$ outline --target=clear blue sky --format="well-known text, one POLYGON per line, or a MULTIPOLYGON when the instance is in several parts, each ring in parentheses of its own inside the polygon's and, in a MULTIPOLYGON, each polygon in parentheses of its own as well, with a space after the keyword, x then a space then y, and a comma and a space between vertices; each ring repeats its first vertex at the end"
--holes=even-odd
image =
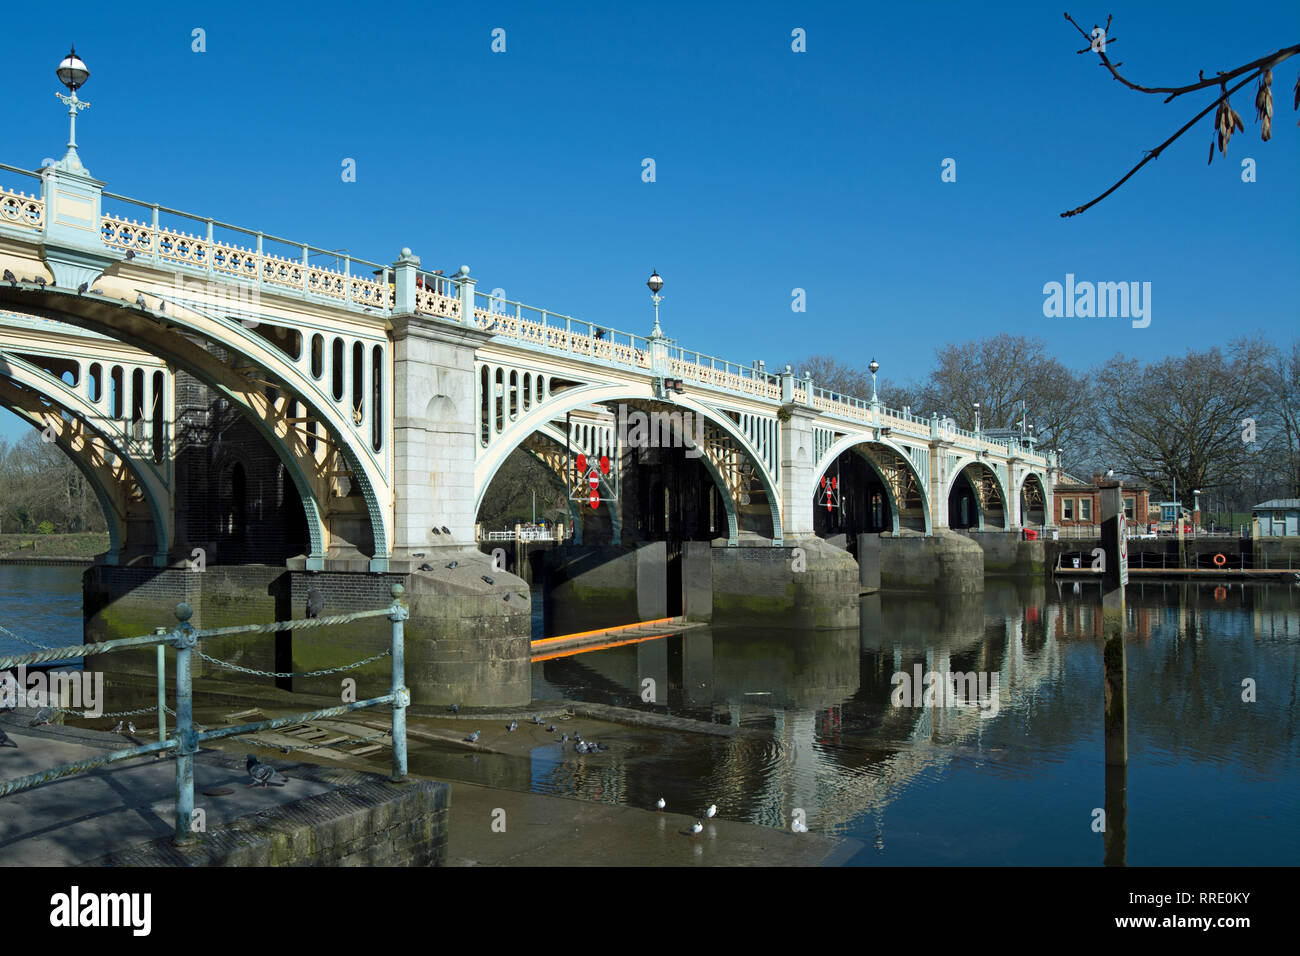
MULTIPOLYGON (((686 346, 746 363, 828 352, 860 365, 877 356, 885 381, 924 376, 936 345, 1009 331, 1041 335, 1066 363, 1086 367, 1118 351, 1151 359, 1257 329, 1282 342, 1300 329, 1300 138, 1290 100, 1300 56, 1276 73, 1273 141, 1260 143, 1251 85, 1233 98, 1248 126, 1209 167, 1210 116, 1102 204, 1071 220, 1057 215, 1095 196, 1208 102, 1203 92, 1170 103, 1125 90, 1099 67, 1061 11, 1090 26, 1114 12, 1112 55, 1137 82, 1175 86, 1300 41, 1300 5, 1287 1, 1234 8, 1195 2, 1138 5, 1067 0, 1058 4, 495 3, 449 6, 337 3, 301 5, 58 4, 58 16, 31 17, 2 65, 9 116, 0 161, 30 168, 61 154, 67 126, 53 70, 72 41, 92 71, 77 132, 83 160, 109 190, 367 258, 390 261, 409 245, 430 269, 470 264, 481 289, 625 330, 647 333, 652 320, 644 280, 654 267, 665 277, 663 327, 686 346), (1123 319, 1044 318, 1044 282, 1089 279, 1152 283, 1152 323, 1142 330, 1123 319), (1256 159, 1257 183, 1241 182, 1241 159, 1256 159), (793 288, 806 289, 807 313, 790 311, 793 288), (941 182, 941 161, 956 159, 957 182, 941 182), (792 52, 792 29, 806 30, 807 53, 792 52), (206 53, 191 52, 193 28, 206 30, 206 53), (342 182, 343 159, 356 159, 357 182, 342 182), (505 29, 506 53, 491 52, 493 29, 505 29), (657 182, 642 182, 643 158, 655 159, 657 182)), ((0 433, 12 439, 21 427, 4 412, 0 433)))

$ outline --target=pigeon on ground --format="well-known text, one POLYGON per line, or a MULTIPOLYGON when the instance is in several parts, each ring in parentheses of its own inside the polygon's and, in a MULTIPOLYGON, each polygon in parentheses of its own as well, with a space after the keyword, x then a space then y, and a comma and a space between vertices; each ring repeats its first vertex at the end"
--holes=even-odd
POLYGON ((562 743, 566 743, 569 741, 569 737, 566 733, 562 733, 561 740, 562 743))
POLYGON ((35 715, 29 724, 32 727, 50 724, 54 713, 52 708, 48 707, 42 707, 37 710, 35 715))
POLYGON ((443 535, 451 535, 450 529, 446 526, 442 526, 441 528, 443 535))
POLYGON ((9 283, 12 287, 16 287, 17 282, 17 278, 11 270, 5 269, 3 273, 3 280, 9 283))
POLYGON ((9 747, 18 748, 18 744, 11 739, 1 728, 0 731, 0 747, 9 747))
POLYGON ((282 774, 267 764, 260 763, 254 755, 248 754, 246 758, 246 769, 253 781, 247 786, 254 786, 258 784, 265 788, 270 784, 287 785, 287 778, 282 774))
POLYGON ((690 833, 693 835, 697 835, 702 832, 703 826, 702 822, 697 820, 690 828, 690 833))
POLYGON ((517 729, 518 725, 517 719, 512 719, 511 723, 507 727, 508 732, 513 733, 517 729))
POLYGON ((717 809, 716 804, 711 804, 705 812, 705 818, 712 818, 716 815, 717 809))
POLYGON ((413 557, 422 558, 426 556, 426 553, 422 552, 417 552, 412 554, 413 557))
POLYGON ((553 724, 547 727, 547 733, 554 733, 556 729, 553 724))
POLYGON ((458 561, 453 561, 446 565, 447 569, 454 569, 458 567, 458 561))
POLYGON ((442 534, 441 533, 437 527, 435 527, 431 529, 433 534, 438 535, 442 534))
POLYGON ((532 719, 532 723, 536 725, 541 725, 545 722, 539 718, 539 716, 535 714, 532 719))
POLYGON ((324 608, 325 602, 323 593, 314 587, 308 589, 306 597, 306 617, 313 618, 319 617, 324 608))
POLYGON ((666 802, 664 798, 660 797, 656 802, 656 806, 659 811, 663 811, 666 806, 666 802))
POLYGON ((136 303, 137 307, 141 309, 147 309, 147 304, 142 294, 137 295, 136 303))
POLYGON ((458 714, 460 709, 458 704, 453 703, 448 709, 452 714, 458 714))
POLYGON ((136 729, 134 723, 128 720, 127 725, 127 730, 128 734, 132 735, 136 735, 136 729))
POLYGON ((578 742, 582 742, 582 738, 580 734, 575 733, 574 738, 574 740, 578 742))
POLYGON ((78 294, 81 295, 85 293, 89 286, 88 282, 84 282, 78 286, 77 291, 78 294))
POLYGON ((427 562, 422 564, 419 568, 419 570, 425 572, 429 572, 433 570, 430 564, 429 565, 427 562))
POLYGON ((124 721, 119 720, 111 732, 118 734, 122 733, 125 725, 124 721))
POLYGON ((486 575, 482 575, 481 578, 483 581, 490 585, 494 585, 494 580, 490 577, 486 575))
POLYGON ((465 741, 473 743, 477 742, 481 732, 476 730, 464 738, 465 741))

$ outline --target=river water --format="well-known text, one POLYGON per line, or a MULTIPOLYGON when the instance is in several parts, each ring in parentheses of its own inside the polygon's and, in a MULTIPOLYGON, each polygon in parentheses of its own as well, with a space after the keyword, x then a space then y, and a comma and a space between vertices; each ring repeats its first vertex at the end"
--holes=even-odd
MULTIPOLYGON (((1096 586, 988 581, 983 596, 963 598, 864 596, 859 628, 817 632, 713 626, 671 637, 534 664, 534 697, 607 703, 741 727, 744 736, 710 737, 627 727, 604 736, 612 750, 591 761, 547 743, 525 757, 412 752, 411 770, 444 778, 650 808, 661 795, 673 811, 695 813, 712 802, 724 818, 783 828, 800 818, 811 830, 846 835, 862 842, 853 865, 1101 865, 1104 851, 1098 811, 1126 833, 1123 856, 1128 865, 1294 865, 1300 857, 1300 592, 1296 585, 1134 584, 1127 591, 1128 766, 1126 812, 1107 802, 1102 729, 1101 609, 1096 586), (894 675, 947 671, 983 674, 987 683, 975 700, 900 700, 894 675)), ((80 570, 0 566, 0 625, 51 645, 80 639, 80 570)), ((29 649, 0 635, 0 652, 29 649)))

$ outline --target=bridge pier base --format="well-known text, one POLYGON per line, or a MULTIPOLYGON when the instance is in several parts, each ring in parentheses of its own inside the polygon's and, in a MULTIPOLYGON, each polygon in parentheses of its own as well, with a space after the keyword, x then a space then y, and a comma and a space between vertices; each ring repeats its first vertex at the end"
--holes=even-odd
MULTIPOLYGON (((309 572, 264 565, 209 566, 202 572, 179 568, 94 566, 83 574, 84 629, 87 642, 148 634, 159 626, 175 626, 174 606, 183 601, 193 608, 192 624, 202 629, 304 617, 307 590, 314 587, 324 595, 326 616, 387 606, 392 583, 403 584, 412 615, 406 623, 406 677, 414 705, 441 708, 453 703, 474 707, 522 706, 531 699, 530 640, 531 602, 527 585, 512 574, 494 571, 490 559, 473 550, 438 556, 422 562, 437 570, 403 573, 309 572)), ((199 650, 210 657, 259 671, 301 673, 339 667, 383 652, 389 640, 387 630, 365 620, 324 630, 231 636, 205 641, 199 650)), ((345 677, 356 679, 355 699, 386 694, 392 672, 386 657, 354 670, 319 676, 279 679, 232 670, 201 659, 195 662, 195 677, 340 697, 345 677)), ((107 668, 110 685, 114 674, 151 677, 156 671, 154 650, 143 653, 124 652, 92 660, 91 668, 107 668)))

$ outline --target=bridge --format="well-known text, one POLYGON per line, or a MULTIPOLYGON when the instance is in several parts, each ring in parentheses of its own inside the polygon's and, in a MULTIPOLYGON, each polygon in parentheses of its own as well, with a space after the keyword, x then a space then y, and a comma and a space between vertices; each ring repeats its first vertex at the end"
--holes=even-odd
POLYGON ((35 171, 0 164, 0 399, 68 453, 95 487, 111 530, 105 566, 186 569, 199 547, 209 563, 262 563, 307 573, 414 575, 431 569, 430 555, 473 551, 483 496, 511 455, 532 454, 566 488, 575 543, 625 545, 655 539, 711 541, 715 547, 787 549, 813 538, 869 532, 931 536, 955 527, 1015 533, 1050 516, 1053 458, 1037 453, 1031 434, 982 434, 865 398, 834 393, 789 368, 777 373, 690 350, 662 333, 657 314, 648 336, 620 330, 604 317, 583 320, 482 292, 467 265, 453 276, 427 271, 409 247, 391 261, 371 261, 111 192, 83 164, 73 136, 64 159, 35 171))

